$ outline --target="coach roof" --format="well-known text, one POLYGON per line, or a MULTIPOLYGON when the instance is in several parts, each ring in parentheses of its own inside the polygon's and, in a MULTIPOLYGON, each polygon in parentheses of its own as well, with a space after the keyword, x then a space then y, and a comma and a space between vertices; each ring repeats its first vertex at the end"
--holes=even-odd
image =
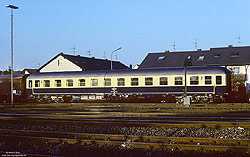
MULTIPOLYGON (((153 76, 158 75, 156 76, 171 75, 184 75, 184 68, 161 68, 159 69, 131 69, 111 70, 100 70, 86 71, 66 72, 56 72, 40 73, 36 73, 29 75, 28 79, 39 79, 44 78, 42 79, 49 78, 75 78, 96 77, 104 77, 129 76, 153 76)), ((191 75, 198 74, 224 74, 228 71, 226 68, 220 67, 190 67, 188 68, 187 69, 187 74, 191 75)))

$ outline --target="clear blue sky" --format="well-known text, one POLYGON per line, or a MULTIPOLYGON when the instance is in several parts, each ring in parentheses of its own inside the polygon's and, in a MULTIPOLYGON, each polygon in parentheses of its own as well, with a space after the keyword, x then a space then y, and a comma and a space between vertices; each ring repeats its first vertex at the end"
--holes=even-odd
POLYGON ((140 64, 141 62, 149 52, 161 52, 167 50, 173 51, 172 43, 176 42, 176 51, 184 51, 195 50, 194 42, 197 37, 198 41, 198 48, 207 49, 214 47, 222 47, 230 45, 238 46, 238 39, 239 33, 241 38, 241 46, 250 45, 250 0, 76 0, 72 1, 60 0, 0 0, 0 70, 6 69, 10 64, 10 10, 4 6, 7 4, 13 4, 20 8, 14 11, 14 66, 15 70, 21 70, 24 68, 38 68, 38 64, 43 65, 60 52, 68 54, 73 54, 73 47, 76 46, 76 54, 83 56, 88 56, 87 51, 90 49, 92 57, 103 58, 103 52, 106 51, 106 58, 110 59, 110 53, 117 48, 122 47, 118 54, 118 59, 127 65, 132 64, 140 64))

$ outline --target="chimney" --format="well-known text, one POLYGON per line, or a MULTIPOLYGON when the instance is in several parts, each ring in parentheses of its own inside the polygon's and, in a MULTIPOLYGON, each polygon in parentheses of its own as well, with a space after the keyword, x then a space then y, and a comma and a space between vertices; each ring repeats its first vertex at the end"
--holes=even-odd
POLYGON ((197 51, 202 51, 202 49, 197 49, 197 51))
POLYGON ((129 68, 132 69, 132 64, 131 65, 130 63, 129 68))
POLYGON ((233 45, 228 45, 228 47, 233 47, 233 45))
POLYGON ((169 53, 169 50, 166 50, 165 53, 169 53))

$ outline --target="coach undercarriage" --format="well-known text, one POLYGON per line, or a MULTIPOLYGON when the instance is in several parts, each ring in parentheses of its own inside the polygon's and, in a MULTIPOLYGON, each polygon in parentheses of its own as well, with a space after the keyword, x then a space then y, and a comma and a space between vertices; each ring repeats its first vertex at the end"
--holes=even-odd
MULTIPOLYGON (((145 103, 149 102, 162 103, 175 103, 179 104, 183 103, 183 94, 138 94, 130 94, 126 93, 113 95, 114 94, 105 94, 105 95, 100 93, 96 94, 90 93, 92 94, 76 95, 72 94, 58 95, 38 94, 40 95, 30 95, 29 99, 34 101, 46 103, 57 102, 55 103, 64 102, 122 102, 143 102, 145 103)), ((191 100, 192 103, 218 103, 225 102, 225 98, 221 95, 217 95, 210 93, 204 93, 202 94, 188 94, 188 96, 191 100)))

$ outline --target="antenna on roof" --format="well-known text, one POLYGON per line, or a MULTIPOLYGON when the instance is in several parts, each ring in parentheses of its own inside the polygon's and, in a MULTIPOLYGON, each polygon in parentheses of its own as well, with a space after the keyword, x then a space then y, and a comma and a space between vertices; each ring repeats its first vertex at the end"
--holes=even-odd
POLYGON ((174 41, 173 45, 169 45, 173 47, 175 53, 176 45, 174 41))
POLYGON ((75 46, 75 44, 73 48, 70 49, 73 49, 73 53, 75 56, 75 48, 76 50, 75 46))
POLYGON ((87 52, 89 57, 91 56, 90 48, 87 52))
POLYGON ((193 43, 195 46, 196 51, 198 48, 198 44, 197 40, 199 39, 195 38, 195 43, 193 43))
POLYGON ((241 40, 240 33, 238 37, 238 42, 237 42, 240 47, 241 44, 241 40))
POLYGON ((105 60, 106 58, 106 52, 104 50, 103 56, 105 60))

